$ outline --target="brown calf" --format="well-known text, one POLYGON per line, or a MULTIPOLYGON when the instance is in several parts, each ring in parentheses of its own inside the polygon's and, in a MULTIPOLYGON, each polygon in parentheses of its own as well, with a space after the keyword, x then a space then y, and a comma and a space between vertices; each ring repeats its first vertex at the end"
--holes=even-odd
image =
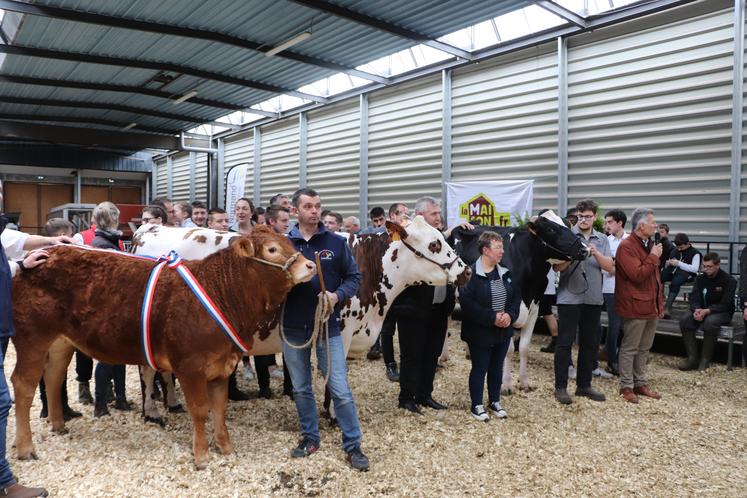
MULTIPOLYGON (((36 387, 44 369, 46 354, 69 349, 62 346, 49 349, 53 342, 63 338, 98 360, 114 364, 146 364, 139 341, 141 310, 145 286, 154 263, 120 254, 59 246, 50 250, 49 260, 39 268, 24 274, 13 281, 13 301, 16 335, 13 339, 17 354, 17 364, 12 376, 16 406, 16 446, 19 459, 35 458, 29 421, 30 408, 36 387)), ((208 458, 208 445, 204 424, 211 409, 214 417, 214 441, 221 453, 230 453, 232 448, 225 422, 227 399, 227 379, 242 354, 223 334, 176 271, 164 269, 155 292, 151 322, 152 348, 156 366, 174 372, 180 381, 194 425, 193 446, 195 465, 204 469, 208 458)), ((231 246, 204 259, 184 262, 251 350, 263 325, 272 320, 293 285, 309 280, 316 271, 315 265, 299 255, 285 273, 275 265, 285 265, 297 253, 288 240, 263 227, 235 240, 231 246)), ((64 424, 58 398, 65 370, 48 367, 44 374, 50 400, 52 431, 64 431, 64 424)), ((50 363, 56 365, 68 365, 69 358, 50 363)))

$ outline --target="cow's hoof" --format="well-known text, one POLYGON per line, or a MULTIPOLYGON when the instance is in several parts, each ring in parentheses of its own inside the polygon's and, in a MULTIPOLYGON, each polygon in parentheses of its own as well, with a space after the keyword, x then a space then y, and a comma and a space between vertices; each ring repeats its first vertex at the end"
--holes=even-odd
POLYGON ((519 389, 525 392, 532 392, 536 390, 536 387, 532 385, 522 385, 519 389))
POLYGON ((501 394, 504 395, 509 395, 513 394, 513 389, 511 388, 502 388, 501 390, 501 394))
POLYGON ((54 433, 60 435, 64 435, 69 433, 69 430, 64 426, 60 428, 54 428, 54 427, 50 430, 54 433))
POLYGON ((184 409, 182 404, 176 404, 178 405, 171 406, 167 409, 169 413, 186 413, 186 410, 184 409))
POLYGON ((158 425, 161 427, 165 427, 165 421, 163 417, 155 417, 145 416, 144 419, 145 423, 153 423, 158 425))
POLYGON ((20 452, 20 450, 17 454, 17 459, 26 461, 33 460, 37 460, 39 459, 36 453, 32 450, 33 451, 24 452, 20 452))
POLYGON ((195 460, 195 464, 196 470, 202 470, 206 469, 208 465, 208 460, 206 459, 204 459, 200 461, 195 460))

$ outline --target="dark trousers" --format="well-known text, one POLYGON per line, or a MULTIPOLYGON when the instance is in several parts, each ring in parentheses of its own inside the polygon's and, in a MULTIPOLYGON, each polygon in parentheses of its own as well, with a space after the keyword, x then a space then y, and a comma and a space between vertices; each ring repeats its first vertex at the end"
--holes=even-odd
POLYGON ((714 336, 718 336, 721 325, 727 325, 731 323, 733 315, 730 313, 712 313, 706 316, 702 322, 697 322, 694 318, 692 313, 689 313, 680 319, 680 329, 683 331, 695 331, 702 327, 705 335, 714 336))
POLYGON ((91 380, 93 372, 93 360, 88 356, 80 351, 76 349, 75 355, 76 357, 76 366, 77 382, 88 382, 91 380))
POLYGON ((607 360, 608 364, 618 364, 619 345, 621 337, 623 318, 616 314, 614 308, 615 304, 614 293, 605 293, 604 297, 608 318, 607 334, 605 343, 605 347, 607 354, 607 360))
POLYGON ((398 316, 397 325, 400 331, 399 335, 400 347, 400 402, 419 400, 424 400, 431 397, 438 358, 442 350, 448 327, 448 307, 443 303, 432 306, 427 319, 416 316, 398 316))
POLYGON ((488 346, 478 346, 468 342, 472 366, 468 381, 472 407, 483 404, 483 394, 486 376, 487 374, 488 398, 490 403, 499 402, 504 360, 510 344, 511 335, 507 333, 501 342, 488 346))
POLYGON ((568 377, 568 366, 571 361, 572 352, 571 348, 578 330, 579 348, 577 363, 577 387, 584 388, 591 386, 592 371, 596 361, 599 344, 599 333, 601 305, 562 305, 558 306, 558 322, 559 332, 555 350, 554 363, 556 389, 567 389, 568 377))
POLYGON ((670 282, 669 291, 668 296, 671 296, 673 300, 679 293, 681 286, 689 280, 690 280, 691 274, 680 272, 675 272, 667 271, 662 273, 661 278, 662 283, 666 282, 670 282))
POLYGON ((394 350, 393 341, 397 322, 394 314, 389 313, 385 318, 382 327, 379 338, 381 344, 381 348, 385 364, 396 363, 396 360, 394 356, 394 350))
POLYGON ((112 365, 99 362, 96 367, 95 372, 95 403, 98 405, 106 404, 106 395, 110 384, 113 379, 114 382, 114 388, 116 399, 121 400, 126 400, 125 387, 125 365, 112 365))
MULTIPOLYGON (((67 376, 65 375, 61 389, 61 398, 63 410, 68 409, 69 407, 67 389, 66 384, 67 380, 67 376)), ((42 404, 42 408, 45 409, 47 408, 47 402, 46 387, 45 382, 43 376, 39 383, 40 399, 42 404)))
POLYGON ((272 365, 276 365, 275 354, 263 355, 254 356, 254 359, 258 383, 260 391, 264 391, 270 389, 270 378, 269 367, 272 365))

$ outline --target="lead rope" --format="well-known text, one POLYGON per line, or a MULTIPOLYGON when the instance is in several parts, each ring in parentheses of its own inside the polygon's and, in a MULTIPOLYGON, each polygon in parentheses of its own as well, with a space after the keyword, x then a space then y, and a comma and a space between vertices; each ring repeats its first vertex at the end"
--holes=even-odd
POLYGON ((327 386, 331 373, 331 351, 329 341, 329 330, 328 321, 333 311, 331 304, 326 295, 326 288, 321 267, 319 253, 315 251, 315 260, 320 281, 321 292, 318 297, 318 301, 315 312, 313 331, 310 338, 304 344, 296 345, 289 341, 286 336, 283 322, 286 302, 282 304, 279 326, 280 334, 283 342, 293 349, 300 350, 311 346, 312 351, 316 351, 320 333, 326 344, 327 373, 324 377, 324 386, 327 386))

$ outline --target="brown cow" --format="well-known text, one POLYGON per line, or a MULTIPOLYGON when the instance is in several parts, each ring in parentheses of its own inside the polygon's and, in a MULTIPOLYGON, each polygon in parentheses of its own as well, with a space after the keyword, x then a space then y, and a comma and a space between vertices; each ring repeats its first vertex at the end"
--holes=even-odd
MULTIPOLYGON (((145 364, 139 340, 141 309, 145 287, 154 262, 120 254, 61 246, 51 249, 48 261, 38 269, 26 273, 13 281, 13 300, 16 335, 13 339, 17 353, 17 364, 12 376, 16 406, 16 446, 19 459, 35 458, 29 421, 29 413, 36 386, 44 368, 46 354, 53 342, 63 336, 84 352, 106 363, 145 364)), ((180 381, 193 422, 193 450, 196 468, 204 468, 208 459, 208 444, 204 426, 210 409, 214 413, 214 440, 221 453, 230 453, 232 448, 225 422, 227 399, 227 380, 241 356, 241 351, 227 339, 176 271, 164 269, 156 290, 150 319, 153 355, 158 367, 175 373, 180 381)), ((293 285, 309 280, 315 273, 315 265, 298 254, 286 238, 263 227, 237 239, 230 247, 199 261, 184 262, 250 349, 262 324, 272 320, 293 285), (292 262, 286 272, 280 267, 292 262)), ((44 373, 50 399, 50 417, 53 431, 64 431, 64 423, 58 398, 64 369, 48 367, 44 373)), ((64 361, 51 362, 56 365, 68 365, 69 357, 64 361)))

